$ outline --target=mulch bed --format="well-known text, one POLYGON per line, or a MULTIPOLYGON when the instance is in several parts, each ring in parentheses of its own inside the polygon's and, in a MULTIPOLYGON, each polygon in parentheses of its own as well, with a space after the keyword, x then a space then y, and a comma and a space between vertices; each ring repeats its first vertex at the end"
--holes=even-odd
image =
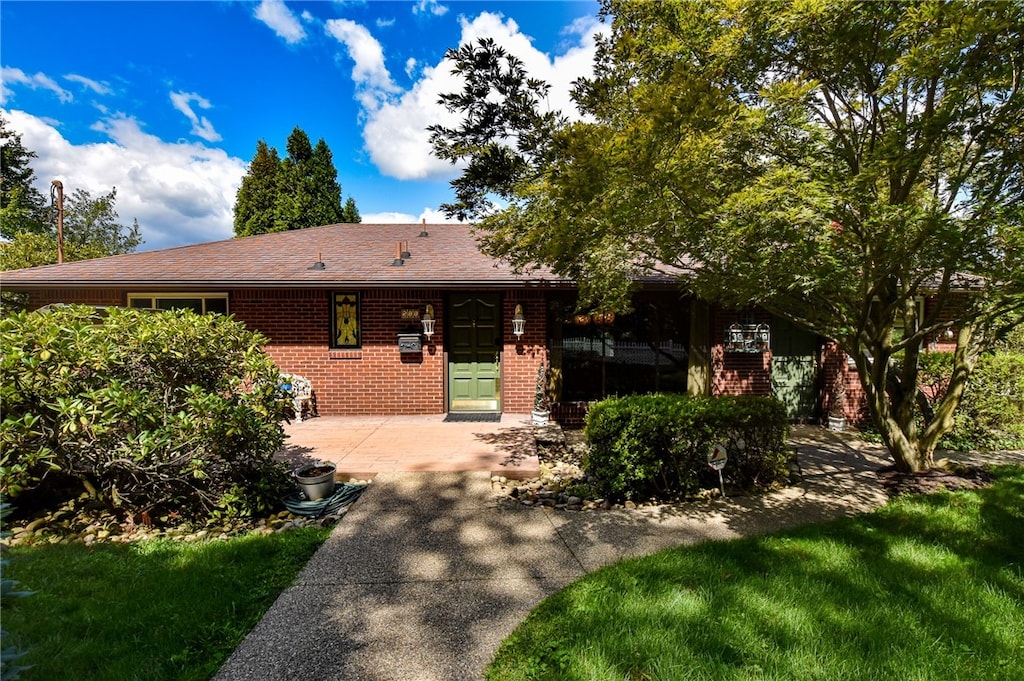
POLYGON ((906 494, 927 494, 943 490, 952 491, 979 489, 990 485, 994 479, 992 475, 982 468, 972 466, 960 465, 951 470, 944 468, 935 468, 916 473, 904 473, 897 471, 894 466, 880 469, 877 474, 883 487, 891 498, 906 494))

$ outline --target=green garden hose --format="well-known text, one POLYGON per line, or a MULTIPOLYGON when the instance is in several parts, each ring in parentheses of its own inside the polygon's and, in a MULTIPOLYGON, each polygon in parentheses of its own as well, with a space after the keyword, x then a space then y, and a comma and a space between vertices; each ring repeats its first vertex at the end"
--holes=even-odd
POLYGON ((326 515, 334 514, 348 506, 358 498, 368 485, 364 484, 343 483, 337 485, 332 495, 319 500, 311 501, 301 492, 297 491, 287 496, 283 500, 285 507, 293 514, 317 518, 326 515))

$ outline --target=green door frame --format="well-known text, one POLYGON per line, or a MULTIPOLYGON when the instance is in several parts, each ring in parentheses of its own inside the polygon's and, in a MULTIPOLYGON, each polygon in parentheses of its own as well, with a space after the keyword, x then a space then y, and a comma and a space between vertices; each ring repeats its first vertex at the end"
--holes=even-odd
POLYGON ((502 307, 500 293, 450 293, 447 303, 447 328, 445 336, 447 363, 447 409, 452 412, 501 412, 502 405, 501 394, 502 307))

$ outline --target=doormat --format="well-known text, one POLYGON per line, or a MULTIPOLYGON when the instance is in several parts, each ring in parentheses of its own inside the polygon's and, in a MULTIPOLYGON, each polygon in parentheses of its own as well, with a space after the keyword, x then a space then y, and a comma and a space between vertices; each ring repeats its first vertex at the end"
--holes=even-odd
POLYGON ((499 423, 501 418, 501 413, 474 413, 470 412, 460 413, 453 413, 449 412, 443 421, 448 423, 457 422, 484 423, 499 423))

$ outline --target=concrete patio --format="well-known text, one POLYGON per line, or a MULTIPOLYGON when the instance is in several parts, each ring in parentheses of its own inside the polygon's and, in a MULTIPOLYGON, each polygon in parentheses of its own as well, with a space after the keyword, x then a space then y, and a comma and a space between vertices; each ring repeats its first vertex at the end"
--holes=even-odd
POLYGON ((445 414, 431 415, 371 416, 328 416, 311 418, 285 425, 286 441, 280 457, 296 465, 311 460, 323 460, 335 463, 340 477, 344 479, 373 477, 377 473, 406 472, 444 472, 463 471, 482 472, 514 478, 536 477, 540 468, 536 450, 537 427, 531 424, 530 415, 502 414, 500 422, 445 422, 445 414))

